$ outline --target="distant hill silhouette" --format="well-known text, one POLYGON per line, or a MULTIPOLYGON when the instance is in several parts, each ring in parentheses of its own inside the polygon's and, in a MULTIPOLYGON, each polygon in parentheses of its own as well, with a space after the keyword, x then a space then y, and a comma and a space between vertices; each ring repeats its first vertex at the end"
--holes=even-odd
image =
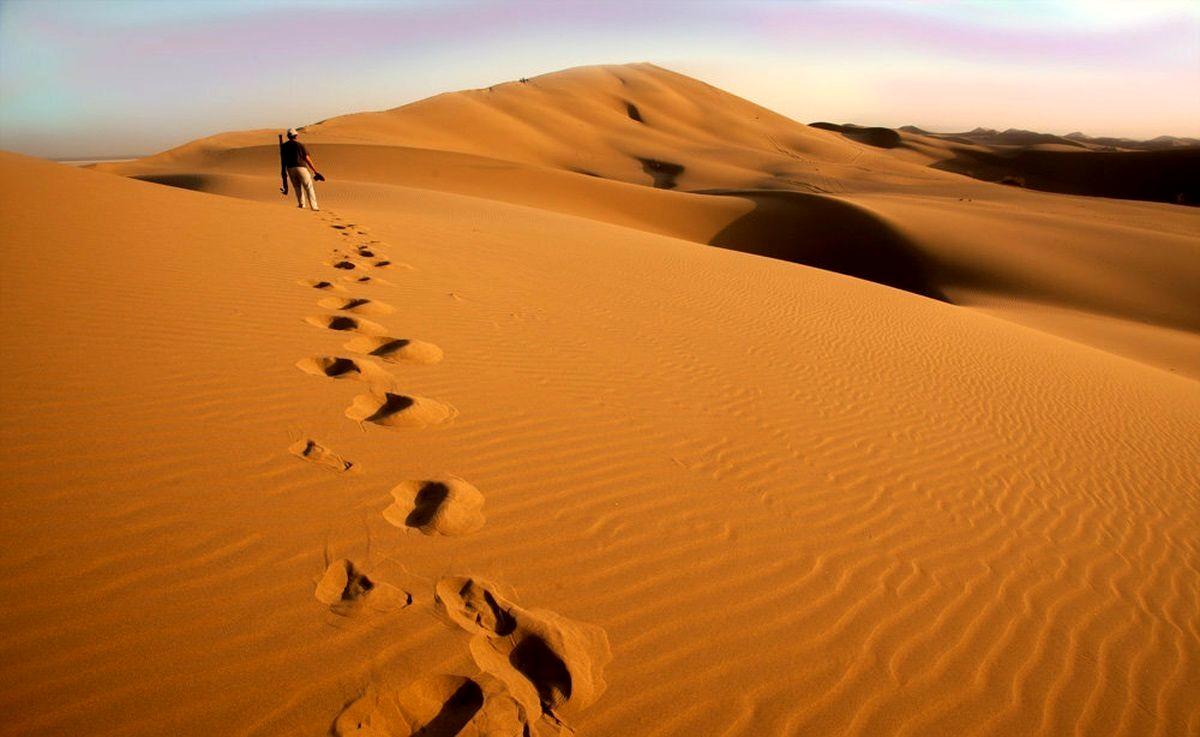
POLYGON ((1200 139, 1163 135, 1147 141, 1108 137, 1091 137, 1077 131, 1063 136, 1019 129, 998 130, 980 127, 964 132, 936 133, 909 124, 896 129, 818 122, 811 126, 840 133, 848 139, 881 148, 917 150, 931 158, 930 166, 983 180, 1053 192, 1195 205, 1200 204, 1200 139))

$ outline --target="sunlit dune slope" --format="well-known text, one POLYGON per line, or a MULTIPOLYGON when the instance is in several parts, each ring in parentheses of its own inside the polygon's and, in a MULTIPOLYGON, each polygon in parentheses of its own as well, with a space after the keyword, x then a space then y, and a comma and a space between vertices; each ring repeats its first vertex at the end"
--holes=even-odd
MULTIPOLYGON (((652 65, 583 67, 481 89, 447 93, 387 111, 350 114, 303 127, 307 141, 413 147, 461 153, 672 189, 795 187, 818 191, 840 188, 862 176, 863 149, 825 131, 815 130, 699 81, 652 65)), ((274 130, 215 135, 143 160, 139 163, 176 166, 202 165, 232 149, 274 142, 274 130)), ((922 166, 881 158, 871 180, 885 173, 901 180, 937 181, 947 176, 922 166)), ((262 163, 273 159, 268 147, 263 149, 262 163)))
MULTIPOLYGON (((17 734, 202 735, 403 734, 438 717, 484 734, 589 735, 1175 735, 1195 729, 1200 662, 1197 549, 1200 407, 1197 382, 939 300, 827 271, 720 249, 577 212, 527 206, 550 193, 529 183, 525 204, 351 177, 330 177, 320 215, 1 155, 0 209, 5 240, 0 298, 8 378, 2 387, 3 509, 5 730, 17 734)), ((877 211, 867 228, 902 220, 909 198, 877 195, 877 201, 800 200, 788 209, 837 222, 877 211)), ((702 213, 754 203, 750 195, 710 197, 580 178, 612 196, 599 209, 640 193, 665 197, 659 229, 671 228, 675 198, 702 213)), ((269 184, 267 177, 209 171, 187 176, 235 195, 269 184)), ((919 223, 866 235, 871 242, 920 243, 919 223)))
MULTIPOLYGON (((1188 376, 1200 377, 1199 298, 1192 284, 1200 282, 1200 214, 1194 208, 1045 194, 975 180, 935 169, 965 145, 907 131, 852 135, 805 126, 695 80, 649 64, 574 69, 483 89, 445 94, 392 110, 343 116, 305 127, 304 136, 334 186, 364 186, 373 198, 395 185, 457 193, 549 210, 828 269, 991 313, 1188 376), (903 145, 887 147, 883 133, 899 137, 903 145)), ((98 168, 161 183, 267 201, 277 197, 274 131, 216 135, 143 160, 98 168)))

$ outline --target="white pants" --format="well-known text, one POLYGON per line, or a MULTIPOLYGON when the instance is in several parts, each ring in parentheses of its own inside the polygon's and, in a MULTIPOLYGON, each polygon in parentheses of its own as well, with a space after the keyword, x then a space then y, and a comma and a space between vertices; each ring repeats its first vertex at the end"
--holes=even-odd
POLYGON ((306 167, 288 167, 287 172, 296 196, 299 207, 303 208, 305 204, 305 197, 307 197, 309 207, 313 210, 319 210, 314 183, 311 171, 306 167))

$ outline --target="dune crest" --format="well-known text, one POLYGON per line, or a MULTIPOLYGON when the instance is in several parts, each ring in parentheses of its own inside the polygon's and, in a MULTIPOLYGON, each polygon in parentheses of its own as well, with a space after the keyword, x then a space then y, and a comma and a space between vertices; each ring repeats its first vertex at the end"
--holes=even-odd
MULTIPOLYGON (((1200 222, 1197 208, 1052 195, 994 183, 1008 177, 1053 191, 1175 201, 1197 197, 1193 148, 1170 147, 1155 151, 1104 151, 1102 143, 1014 131, 940 136, 909 127, 900 131, 823 123, 806 126, 692 78, 649 64, 577 68, 483 89, 444 94, 390 110, 339 116, 303 128, 350 198, 374 198, 387 187, 417 187, 521 204, 828 269, 967 307, 1199 379, 1200 305, 1190 285, 1200 279, 1200 261, 1194 257, 1200 222)), ((265 182, 276 154, 268 131, 250 131, 217 135, 135 162, 99 165, 107 171, 197 189, 262 200, 272 195, 265 182)), ((361 259, 334 262, 354 274, 370 266, 361 259)))

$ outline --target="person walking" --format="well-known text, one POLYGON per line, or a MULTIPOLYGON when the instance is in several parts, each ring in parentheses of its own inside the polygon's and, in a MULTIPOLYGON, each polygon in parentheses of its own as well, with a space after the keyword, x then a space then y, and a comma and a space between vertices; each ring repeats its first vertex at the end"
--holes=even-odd
POLYGON ((307 149, 298 139, 299 132, 293 128, 287 131, 287 141, 280 143, 281 175, 283 182, 281 190, 285 196, 288 191, 289 179, 295 192, 299 208, 304 208, 306 198, 310 210, 319 211, 314 181, 323 181, 324 177, 318 173, 307 149))

